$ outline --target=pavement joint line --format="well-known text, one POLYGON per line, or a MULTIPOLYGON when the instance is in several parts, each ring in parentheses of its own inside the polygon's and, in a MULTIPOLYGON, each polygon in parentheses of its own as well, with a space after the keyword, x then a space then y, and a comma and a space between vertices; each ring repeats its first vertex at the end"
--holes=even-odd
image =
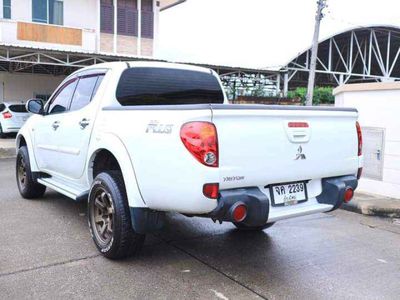
POLYGON ((269 299, 265 296, 254 290, 243 283, 237 280, 231 276, 227 274, 203 260, 184 249, 183 248, 176 245, 171 242, 169 242, 162 237, 158 235, 158 237, 162 240, 168 245, 182 252, 196 260, 204 265, 209 268, 210 268, 225 277, 244 288, 245 289, 256 295, 262 299, 268 300, 269 299))
POLYGON ((101 256, 101 254, 96 254, 94 255, 87 256, 85 257, 72 259, 65 261, 52 263, 50 264, 39 266, 30 268, 22 269, 6 273, 0 273, 0 278, 8 276, 37 270, 50 268, 51 267, 59 266, 71 263, 85 260, 95 258, 101 256))

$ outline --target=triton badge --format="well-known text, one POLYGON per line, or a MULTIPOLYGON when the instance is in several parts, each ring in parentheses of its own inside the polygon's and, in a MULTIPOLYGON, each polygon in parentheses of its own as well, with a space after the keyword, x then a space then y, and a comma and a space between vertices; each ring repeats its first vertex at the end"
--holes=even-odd
POLYGON ((295 160, 304 160, 306 159, 306 155, 302 153, 303 151, 302 146, 298 146, 300 147, 298 148, 295 160))

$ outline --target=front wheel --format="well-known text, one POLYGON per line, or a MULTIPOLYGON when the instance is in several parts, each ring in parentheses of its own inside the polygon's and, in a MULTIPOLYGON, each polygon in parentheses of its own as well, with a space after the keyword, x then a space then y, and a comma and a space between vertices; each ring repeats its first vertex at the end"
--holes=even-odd
POLYGON ((139 234, 134 231, 132 227, 131 218, 123 178, 120 172, 115 171, 111 171, 106 173, 100 173, 94 180, 91 189, 88 201, 88 219, 90 231, 93 239, 96 246, 103 256, 112 259, 119 259, 131 256, 137 253, 143 245, 145 239, 145 235, 139 234))
POLYGON ((18 151, 16 163, 16 176, 18 188, 20 193, 23 198, 28 199, 33 199, 42 197, 46 191, 46 187, 38 183, 35 178, 31 170, 30 164, 30 160, 28 150, 26 146, 22 146, 18 151))
POLYGON ((237 223, 233 222, 233 223, 239 230, 248 231, 261 231, 268 228, 272 227, 275 223, 276 222, 269 223, 263 224, 265 225, 257 226, 249 226, 242 223, 237 223))

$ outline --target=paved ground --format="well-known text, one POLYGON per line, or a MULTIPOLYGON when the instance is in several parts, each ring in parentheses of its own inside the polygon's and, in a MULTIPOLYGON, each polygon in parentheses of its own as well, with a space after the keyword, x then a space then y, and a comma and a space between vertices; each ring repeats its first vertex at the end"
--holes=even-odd
POLYGON ((6 157, 10 157, 15 155, 15 136, 8 136, 10 137, 2 138, 0 140, 0 159, 6 157))
POLYGON ((42 200, 28 201, 20 198, 15 185, 13 159, 0 160, 0 205, 1 209, 0 228, 0 299, 40 298, 45 299, 72 298, 98 298, 181 299, 186 298, 215 299, 282 299, 305 298, 309 299, 340 298, 398 299, 400 291, 400 226, 390 221, 361 215, 341 210, 330 214, 320 214, 281 222, 264 232, 256 233, 240 233, 230 224, 217 225, 206 219, 188 218, 178 215, 169 215, 167 228, 156 235, 149 236, 142 252, 138 257, 119 262, 107 260, 99 255, 90 238, 87 226, 84 204, 75 203, 53 192, 48 192, 42 200))

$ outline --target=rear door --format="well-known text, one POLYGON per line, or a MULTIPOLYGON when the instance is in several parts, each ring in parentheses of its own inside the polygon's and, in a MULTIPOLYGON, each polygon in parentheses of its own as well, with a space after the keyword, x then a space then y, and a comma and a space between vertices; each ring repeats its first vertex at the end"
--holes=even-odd
POLYGON ((58 161, 56 166, 57 170, 65 176, 74 179, 80 178, 84 172, 90 138, 92 132, 93 126, 97 112, 97 105, 92 101, 104 77, 104 73, 97 73, 84 76, 80 76, 76 89, 73 95, 69 112, 62 121, 62 127, 57 138, 58 144, 60 148, 65 150, 63 154, 65 161, 58 161))
POLYGON ((229 109, 229 105, 222 108, 213 108, 213 121, 216 125, 218 133, 220 160, 220 180, 222 189, 249 186, 265 186, 273 184, 312 180, 342 175, 356 174, 358 167, 358 159, 357 150, 358 144, 355 124, 358 112, 352 111, 332 111, 308 110, 292 108, 287 110, 282 107, 275 109, 271 107, 252 109, 247 106, 241 108, 229 109))

